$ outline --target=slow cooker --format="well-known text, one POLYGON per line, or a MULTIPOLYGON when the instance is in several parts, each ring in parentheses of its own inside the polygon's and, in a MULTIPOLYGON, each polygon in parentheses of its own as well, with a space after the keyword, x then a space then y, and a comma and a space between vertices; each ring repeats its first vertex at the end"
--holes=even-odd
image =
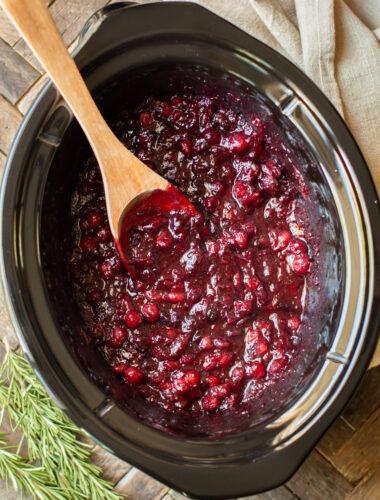
POLYGON ((117 107, 117 96, 123 91, 118 82, 123 81, 137 94, 142 93, 171 72, 206 72, 225 85, 240 85, 254 89, 273 107, 281 123, 300 136, 308 159, 305 172, 317 194, 324 223, 327 246, 324 273, 324 304, 315 323, 320 332, 320 341, 300 382, 280 410, 257 421, 246 422, 234 431, 201 437, 165 432, 136 417, 111 387, 109 370, 91 349, 79 353, 73 340, 82 325, 66 284, 62 242, 65 238, 70 197, 70 182, 80 159, 83 137, 69 110, 53 86, 49 83, 39 94, 20 127, 7 162, 1 192, 2 224, 1 267, 10 314, 28 359, 56 402, 74 422, 110 451, 179 491, 197 498, 232 498, 261 492, 278 486, 292 475, 347 402, 365 371, 376 344, 380 297, 380 234, 378 198, 365 161, 347 127, 329 101, 305 75, 287 60, 265 45, 199 5, 179 2, 139 4, 127 2, 114 4, 95 13, 84 27, 74 58, 105 116, 117 107))

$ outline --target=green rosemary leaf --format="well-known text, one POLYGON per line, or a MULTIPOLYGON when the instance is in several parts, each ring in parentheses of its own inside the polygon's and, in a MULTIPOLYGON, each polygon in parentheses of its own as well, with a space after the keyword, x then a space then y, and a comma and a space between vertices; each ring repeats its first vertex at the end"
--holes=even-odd
POLYGON ((25 357, 8 350, 6 357, 0 370, 0 407, 7 412, 12 429, 21 429, 28 446, 28 461, 19 456, 20 445, 16 453, 9 452, 4 440, 0 440, 0 475, 13 485, 17 489, 24 490, 42 500, 70 499, 117 500, 123 498, 113 491, 111 483, 101 478, 101 470, 89 461, 91 453, 88 445, 78 440, 78 436, 83 435, 76 427, 53 402, 35 375, 25 357), (38 462, 38 467, 32 464, 38 462))

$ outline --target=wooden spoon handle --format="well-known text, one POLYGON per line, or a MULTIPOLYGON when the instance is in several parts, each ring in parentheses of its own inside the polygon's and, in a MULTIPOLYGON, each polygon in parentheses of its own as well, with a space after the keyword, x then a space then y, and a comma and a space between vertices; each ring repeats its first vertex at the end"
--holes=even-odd
POLYGON ((112 140, 110 136, 111 132, 96 106, 85 84, 75 63, 68 52, 52 18, 43 0, 0 0, 1 4, 21 33, 51 78, 62 95, 69 104, 71 109, 84 130, 93 149, 97 152, 97 144, 107 136, 107 140, 112 140))
POLYGON ((68 104, 84 131, 97 158, 104 182, 110 223, 113 235, 117 237, 119 219, 127 203, 141 193, 151 189, 165 189, 168 185, 167 181, 151 170, 122 145, 108 126, 96 106, 78 69, 66 48, 63 41, 45 4, 44 0, 0 0, 0 3, 21 33, 45 69, 68 104))

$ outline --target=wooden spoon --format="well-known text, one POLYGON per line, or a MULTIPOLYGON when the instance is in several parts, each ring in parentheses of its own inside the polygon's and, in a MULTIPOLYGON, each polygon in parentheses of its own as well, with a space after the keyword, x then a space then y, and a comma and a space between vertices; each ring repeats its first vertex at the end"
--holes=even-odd
POLYGON ((141 198, 143 194, 156 189, 164 190, 171 186, 165 179, 153 171, 130 152, 115 136, 101 115, 86 86, 74 61, 67 50, 45 4, 44 0, 0 0, 1 4, 49 75, 71 109, 85 133, 99 164, 104 184, 109 221, 113 237, 118 245, 122 218, 137 197, 141 198))

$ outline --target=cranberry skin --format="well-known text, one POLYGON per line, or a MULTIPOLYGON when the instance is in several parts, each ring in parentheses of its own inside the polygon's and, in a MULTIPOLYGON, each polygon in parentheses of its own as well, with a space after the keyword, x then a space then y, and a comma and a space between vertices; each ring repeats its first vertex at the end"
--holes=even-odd
POLYGON ((299 327, 301 322, 300 318, 296 317, 292 317, 288 319, 287 324, 288 328, 292 330, 292 331, 296 331, 299 327))
POLYGON ((239 231, 235 233, 234 238, 235 242, 240 248, 244 248, 247 246, 248 240, 248 236, 246 232, 244 231, 239 231))
POLYGON ((97 248, 98 245, 96 239, 92 237, 87 237, 85 236, 81 238, 80 244, 81 250, 85 253, 90 253, 94 252, 97 248))
POLYGON ((192 151, 192 144, 190 140, 188 139, 183 139, 179 141, 179 147, 182 153, 188 156, 191 155, 192 151))
POLYGON ((251 365, 247 366, 247 376, 250 378, 261 379, 265 377, 266 375, 266 371, 265 366, 260 362, 256 361, 251 364, 251 365))
POLYGON ((176 378, 173 382, 173 386, 175 390, 179 393, 183 394, 189 391, 190 389, 189 385, 186 382, 185 378, 176 378))
POLYGON ((248 146, 247 137, 241 132, 233 132, 227 139, 227 148, 232 152, 239 152, 243 151, 248 148, 248 146))
POLYGON ((280 355, 280 357, 273 359, 270 364, 270 372, 274 374, 274 373, 278 373, 280 371, 285 368, 288 363, 288 358, 284 355, 280 355))
POLYGON ((304 255, 296 255, 293 260, 292 265, 293 270, 298 274, 306 274, 309 269, 310 265, 310 262, 308 258, 304 255))
POLYGON ((199 348, 202 350, 209 350, 213 348, 213 343, 210 337, 208 336, 204 336, 199 343, 199 348))
POLYGON ((216 376, 212 375, 209 375, 207 378, 207 382, 210 387, 214 387, 220 384, 220 379, 216 376))
POLYGON ((103 226, 99 228, 96 233, 96 239, 100 242, 104 243, 110 240, 111 238, 111 232, 108 226, 103 226))
POLYGON ((289 231, 281 231, 277 236, 277 241, 274 241, 272 246, 274 251, 280 251, 285 249, 289 244, 291 240, 291 235, 289 231))
POLYGON ((189 387, 194 388, 195 388, 199 387, 201 380, 201 375, 195 370, 190 370, 185 373, 185 374, 184 378, 189 387))
POLYGON ((120 347, 126 339, 127 337, 127 332, 122 328, 118 327, 114 327, 112 331, 112 338, 110 342, 110 344, 114 347, 120 347))
POLYGON ((202 406, 205 411, 210 411, 215 410, 219 407, 221 403, 221 399, 219 397, 210 395, 206 395, 202 400, 202 406))
POLYGON ((168 230, 162 230, 162 232, 161 230, 157 236, 156 241, 157 248, 158 247, 164 249, 168 248, 170 247, 172 242, 172 238, 168 230))
POLYGON ((87 220, 88 225, 93 228, 95 228, 101 225, 103 221, 103 216, 101 212, 92 212, 92 213, 88 215, 87 220))
POLYGON ((164 103, 162 107, 161 113, 163 117, 167 118, 171 115, 173 111, 173 107, 168 103, 164 103))
POLYGON ((129 328, 134 329, 141 325, 143 321, 143 317, 141 313, 135 310, 131 310, 127 312, 125 316, 125 320, 126 324, 129 328))
POLYGON ((220 141, 220 133, 212 127, 207 127, 204 131, 202 135, 203 137, 209 144, 214 145, 218 144, 220 141))
POLYGON ((299 240, 294 240, 290 242, 288 249, 289 252, 295 255, 298 255, 303 253, 307 253, 307 246, 303 241, 299 240))
POLYGON ((126 369, 125 373, 125 377, 126 379, 130 384, 137 385, 143 382, 145 378, 144 374, 139 368, 135 367, 130 367, 126 369))
POLYGON ((206 248, 209 254, 213 256, 214 256, 218 255, 219 249, 219 243, 211 240, 206 242, 206 248))
POLYGON ((148 303, 143 306, 142 311, 143 316, 150 322, 156 322, 158 319, 160 314, 160 310, 156 304, 148 303))
POLYGON ((147 112, 142 112, 139 117, 139 121, 142 127, 149 127, 153 122, 153 116, 151 113, 147 112))
POLYGON ((107 280, 112 278, 115 274, 115 270, 112 263, 110 261, 106 260, 99 265, 99 272, 103 279, 107 280))

